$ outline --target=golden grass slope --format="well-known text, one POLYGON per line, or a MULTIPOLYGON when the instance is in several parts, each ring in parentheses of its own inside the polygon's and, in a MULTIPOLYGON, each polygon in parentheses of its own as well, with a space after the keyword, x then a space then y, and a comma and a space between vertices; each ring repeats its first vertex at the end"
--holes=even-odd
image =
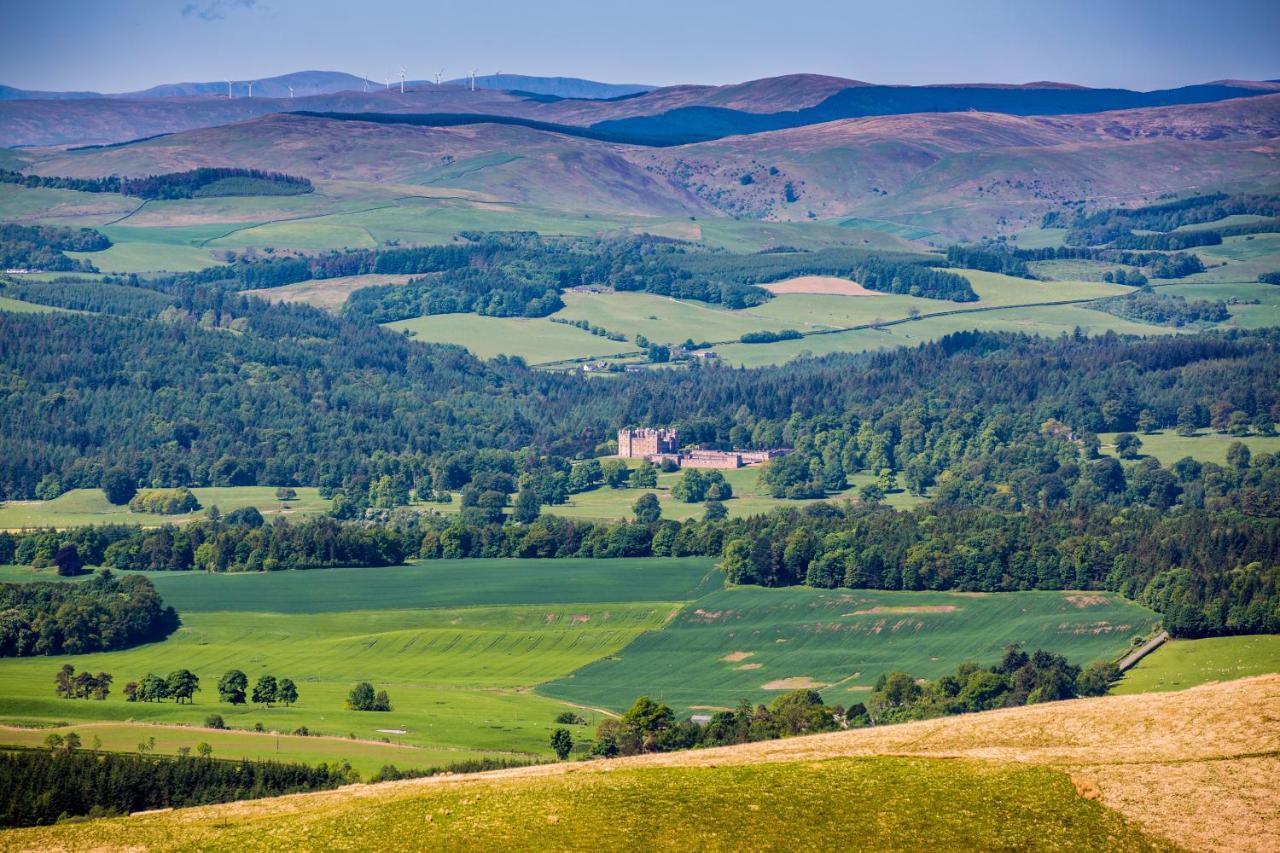
MULTIPOLYGON (((630 786, 665 775, 685 786, 683 796, 707 809, 683 828, 670 826, 666 810, 652 818, 664 826, 664 834, 630 840, 675 849, 730 849, 710 818, 735 805, 716 804, 716 781, 736 783, 750 798, 736 804, 742 821, 752 821, 759 810, 790 808, 796 836, 750 837, 754 849, 797 849, 810 819, 818 831, 831 829, 829 814, 809 814, 803 803, 773 802, 769 787, 791 768, 816 792, 834 784, 852 798, 862 787, 884 796, 925 779, 914 801, 885 801, 883 820, 893 822, 897 813, 919 808, 938 817, 941 842, 965 848, 980 842, 1019 846, 1015 839, 991 837, 990 816, 1046 823, 1046 832, 1031 847, 1076 849, 1099 842, 1096 837, 1076 836, 1052 812, 1053 806, 1110 807, 1125 819, 1111 824, 1107 812, 1084 812, 1094 819, 1079 832, 1104 830, 1106 847, 1275 852, 1280 842, 1280 675, 1270 675, 1156 695, 1112 696, 733 747, 598 762, 549 765, 461 777, 448 777, 346 788, 337 791, 2 833, 0 849, 204 849, 267 846, 282 849, 333 847, 407 849, 430 840, 450 850, 503 846, 495 836, 466 835, 466 827, 496 829, 495 820, 519 820, 525 849, 583 846, 580 834, 571 844, 560 821, 589 819, 584 803, 608 804, 630 786), (1030 784, 1051 797, 1038 811, 1020 811, 1015 803, 987 803, 971 814, 955 772, 976 783, 992 779, 1016 791, 1030 784), (529 812, 495 819, 485 807, 496 800, 529 812), (974 822, 975 835, 963 833, 965 820, 974 822), (394 833, 385 840, 364 832, 394 833), (454 830, 440 835, 444 821, 454 830)), ((591 839, 594 849, 625 849, 625 834, 591 839)), ((925 839, 903 834, 894 846, 906 849, 925 839)), ((684 808, 680 797, 669 794, 671 810, 684 808)))

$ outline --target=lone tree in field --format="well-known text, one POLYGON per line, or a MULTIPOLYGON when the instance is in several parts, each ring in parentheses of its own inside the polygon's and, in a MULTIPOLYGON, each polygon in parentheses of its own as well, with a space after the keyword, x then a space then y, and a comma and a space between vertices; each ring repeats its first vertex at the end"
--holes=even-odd
POLYGON ((559 728, 554 731, 551 736, 550 743, 559 760, 565 760, 569 755, 573 746, 573 740, 571 734, 567 729, 559 728))
POLYGON ((1115 448, 1118 456, 1123 459, 1134 459, 1138 458, 1140 449, 1142 446, 1142 441, 1137 435, 1130 433, 1124 433, 1117 436, 1115 442, 1115 448))
POLYGON ((246 693, 248 686, 247 676, 241 670, 231 670, 224 674, 218 683, 219 700, 235 705, 246 703, 246 693))
POLYGON ((74 544, 65 544, 59 547, 52 560, 57 567, 58 575, 64 577, 72 577, 80 574, 83 569, 84 564, 74 544))
POLYGON ((270 675, 262 675, 252 689, 252 701, 256 704, 266 704, 269 708, 278 698, 278 685, 274 676, 270 675))
POLYGON ((279 680, 277 692, 277 700, 287 706, 291 705, 298 700, 298 692, 295 683, 290 679, 284 678, 279 680))
POLYGON ((636 500, 633 506, 633 510, 637 522, 643 524, 654 524, 661 518, 661 509, 657 497, 651 494, 645 494, 636 500))
POLYGON ((124 471, 118 468, 107 471, 103 476, 101 486, 107 499, 111 504, 119 506, 127 505, 137 492, 136 481, 124 471))
POLYGON ((191 703, 194 692, 199 692, 199 678, 189 670, 184 668, 171 673, 166 680, 166 684, 168 695, 174 698, 177 703, 191 703))

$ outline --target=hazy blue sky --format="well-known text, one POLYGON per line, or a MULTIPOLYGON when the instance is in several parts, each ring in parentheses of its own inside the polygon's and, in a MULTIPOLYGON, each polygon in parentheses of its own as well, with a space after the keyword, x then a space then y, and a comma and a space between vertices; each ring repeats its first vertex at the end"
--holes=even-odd
POLYGON ((609 81, 666 84, 681 82, 723 83, 807 70, 883 83, 1060 81, 1148 89, 1225 78, 1280 78, 1280 0, 1056 0, 895 0, 871 4, 846 0, 630 0, 548 0, 544 2, 376 0, 0 0, 0 83, 30 88, 123 91, 165 82, 260 78, 293 70, 332 69, 383 78, 405 65, 411 78, 428 78, 443 67, 450 78, 474 67, 493 72, 580 76, 609 81))

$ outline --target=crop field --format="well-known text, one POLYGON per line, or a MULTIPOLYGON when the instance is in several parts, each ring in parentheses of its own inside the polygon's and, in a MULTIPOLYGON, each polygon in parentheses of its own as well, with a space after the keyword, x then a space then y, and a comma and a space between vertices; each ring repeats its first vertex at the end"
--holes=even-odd
MULTIPOLYGON (((1280 436, 1265 436, 1253 435, 1240 437, 1214 432, 1200 432, 1192 436, 1182 436, 1173 431, 1166 430, 1152 434, 1138 434, 1142 444, 1140 454, 1154 457, 1166 466, 1188 456, 1202 462, 1213 462, 1223 466, 1226 462, 1227 449, 1233 442, 1240 441, 1250 448, 1253 453, 1280 453, 1280 436)), ((1114 456, 1114 444, 1117 433, 1100 433, 1099 438, 1103 445, 1102 452, 1114 456)))
POLYGON ((1180 690, 1215 681, 1227 681, 1251 676, 1280 672, 1280 635, 1247 635, 1191 640, 1174 640, 1166 643, 1140 661, 1111 691, 1117 694, 1130 694, 1180 690))
POLYGON ((418 340, 461 345, 482 358, 491 358, 500 354, 520 356, 530 363, 550 362, 590 356, 603 357, 636 349, 633 344, 612 341, 575 327, 539 319, 485 317, 473 313, 425 316, 388 324, 388 328, 407 331, 418 340))
POLYGON ((421 561, 405 566, 215 575, 199 572, 149 573, 160 594, 181 613, 224 611, 261 611, 302 614, 364 610, 475 607, 557 604, 689 601, 721 586, 721 576, 712 570, 712 558, 671 559, 472 559, 421 561))
POLYGON ((1134 637, 1148 633, 1158 621, 1154 612, 1110 594, 1047 592, 983 594, 738 587, 703 596, 660 631, 646 633, 622 651, 539 688, 542 694, 596 707, 625 708, 635 697, 646 694, 681 709, 732 707, 741 697, 763 702, 783 690, 809 686, 822 689, 828 702, 847 704, 863 699, 881 673, 901 670, 917 677, 936 678, 968 659, 987 666, 997 661, 1010 642, 1061 652, 1076 664, 1115 658, 1130 647, 1134 637))
POLYGON ((97 489, 73 489, 50 501, 11 501, 0 505, 0 529, 15 529, 39 527, 55 527, 59 528, 108 523, 128 523, 154 526, 169 523, 183 523, 206 516, 209 507, 216 506, 223 513, 250 506, 256 507, 265 517, 316 515, 328 510, 331 500, 320 498, 316 487, 299 487, 294 489, 298 498, 282 502, 275 497, 275 487, 264 486, 193 488, 193 492, 203 508, 195 513, 176 515, 164 515, 131 512, 127 506, 116 506, 107 501, 102 491, 97 489))
POLYGON ((384 850, 493 849, 495 839, 519 838, 522 850, 630 850, 639 846, 718 851, 845 847, 852 831, 870 849, 1233 850, 1274 851, 1280 826, 1273 804, 1278 739, 1269 715, 1280 697, 1280 678, 1265 677, 1152 696, 1112 696, 728 747, 409 781, 287 797, 8 831, 0 841, 15 849, 130 849, 275 850, 325 838, 337 847, 377 847, 384 850))

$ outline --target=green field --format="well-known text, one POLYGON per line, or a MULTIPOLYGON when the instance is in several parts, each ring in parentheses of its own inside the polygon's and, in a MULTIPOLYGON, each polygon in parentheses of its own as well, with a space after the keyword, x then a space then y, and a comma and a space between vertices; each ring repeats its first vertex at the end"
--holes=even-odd
POLYGON ((0 530, 42 527, 68 527, 109 523, 128 523, 152 526, 168 523, 183 523, 206 516, 209 507, 216 506, 223 513, 250 506, 256 507, 265 517, 286 517, 314 515, 327 511, 332 501, 320 498, 316 487, 297 487, 297 499, 281 502, 275 496, 276 487, 266 486, 193 488, 192 492, 200 502, 202 509, 194 513, 173 516, 131 512, 127 506, 116 506, 107 501, 102 491, 97 489, 73 489, 50 501, 11 501, 0 505, 0 530))
POLYGON ((490 358, 500 354, 521 356, 529 363, 536 363, 593 356, 607 356, 635 349, 634 344, 611 341, 578 328, 541 319, 487 317, 473 314, 451 314, 420 317, 388 324, 389 328, 406 331, 419 340, 464 346, 479 357, 490 358))
MULTIPOLYGON (((341 569, 244 575, 161 573, 149 575, 166 602, 178 608, 183 626, 166 641, 117 652, 0 660, 0 724, 201 724, 208 713, 221 713, 230 727, 249 730, 260 721, 268 731, 291 732, 300 726, 341 740, 289 742, 290 755, 307 748, 314 758, 355 758, 345 736, 373 742, 385 737, 402 747, 392 760, 376 744, 362 761, 417 766, 439 765, 442 751, 456 752, 451 761, 496 751, 546 755, 554 717, 566 706, 530 691, 536 684, 565 675, 595 659, 611 656, 645 631, 658 629, 685 603, 721 586, 708 558, 626 560, 462 560, 377 569, 341 569), (254 678, 267 673, 294 679, 301 699, 294 707, 235 707, 218 702, 216 679, 234 667, 254 678), (202 678, 194 704, 124 702, 123 685, 152 671, 162 675, 185 666, 202 678), (53 695, 52 677, 62 663, 116 677, 112 695, 104 702, 60 700, 53 695), (394 710, 388 714, 348 711, 343 707, 348 689, 362 679, 390 692, 394 710)), ((192 738, 209 740, 221 752, 252 747, 261 756, 265 741, 238 733, 216 742, 205 733, 166 729, 157 735, 158 749, 193 744, 192 738)), ((0 731, 0 742, 29 743, 44 736, 31 732, 0 731)), ((11 568, 0 575, 7 580, 29 580, 52 574, 11 568)), ((146 731, 111 731, 131 747, 146 731)))
POLYGON ((740 587, 709 594, 685 610, 661 631, 646 633, 615 656, 588 665, 571 676, 539 687, 542 694, 596 707, 623 708, 643 693, 679 708, 732 707, 742 697, 764 702, 784 689, 807 686, 821 688, 828 702, 846 704, 863 699, 881 673, 900 670, 918 677, 936 678, 968 659, 990 666, 1010 642, 1053 650, 1082 665, 1096 659, 1119 658, 1137 636, 1147 634, 1158 621, 1154 612, 1109 594, 1046 592, 981 594, 740 587))
POLYGON ((7 297, 0 295, 0 312, 29 313, 46 313, 63 310, 55 307, 40 305, 7 297))
POLYGON ((1053 768, 943 759, 869 757, 750 765, 648 768, 562 774, 546 777, 471 780, 465 785, 398 786, 378 790, 377 796, 321 796, 210 810, 170 812, 6 832, 2 840, 25 849, 72 849, 108 847, 250 851, 306 848, 322 839, 332 849, 425 850, 493 850, 517 839, 521 851, 667 849, 709 851, 842 849, 854 834, 860 847, 878 850, 971 850, 1140 851, 1164 849, 1114 812, 1077 794, 1069 774, 1053 768))
POLYGON ((108 249, 97 252, 66 252, 69 257, 87 260, 104 273, 135 273, 160 271, 175 272, 197 271, 218 263, 208 250, 165 242, 129 241, 115 243, 108 249))
MULTIPOLYGON (((1143 444, 1139 452, 1145 456, 1151 456, 1167 466, 1185 457, 1190 457, 1202 462, 1213 462, 1223 466, 1226 462, 1226 453, 1231 444, 1238 441, 1244 443, 1255 454, 1280 452, 1280 436, 1265 436, 1253 435, 1240 437, 1214 432, 1202 431, 1192 436, 1182 436, 1173 431, 1168 430, 1150 434, 1137 434, 1143 444)), ((1114 443, 1118 433, 1100 433, 1099 438, 1103 445, 1102 452, 1109 455, 1115 455, 1114 443)))
POLYGON ((1214 681, 1227 681, 1256 675, 1280 672, 1280 635, 1249 635, 1241 636, 1169 641, 1143 659, 1112 689, 1112 693, 1127 694, 1180 690, 1214 681))
MULTIPOLYGON (((197 722, 189 725, 121 722, 94 722, 32 728, 17 728, 0 725, 0 743, 41 748, 47 735, 77 733, 86 747, 91 747, 96 737, 105 751, 132 752, 141 744, 155 738, 154 753, 174 756, 185 747, 195 754, 197 745, 203 742, 210 745, 216 758, 303 762, 310 764, 347 762, 366 779, 388 764, 442 767, 464 760, 490 755, 497 758, 512 759, 511 752, 417 747, 400 742, 400 736, 389 736, 390 743, 361 738, 293 735, 286 730, 276 733, 269 728, 264 732, 207 729, 197 722)), ((266 712, 258 715, 266 726, 282 725, 283 721, 266 712)))

